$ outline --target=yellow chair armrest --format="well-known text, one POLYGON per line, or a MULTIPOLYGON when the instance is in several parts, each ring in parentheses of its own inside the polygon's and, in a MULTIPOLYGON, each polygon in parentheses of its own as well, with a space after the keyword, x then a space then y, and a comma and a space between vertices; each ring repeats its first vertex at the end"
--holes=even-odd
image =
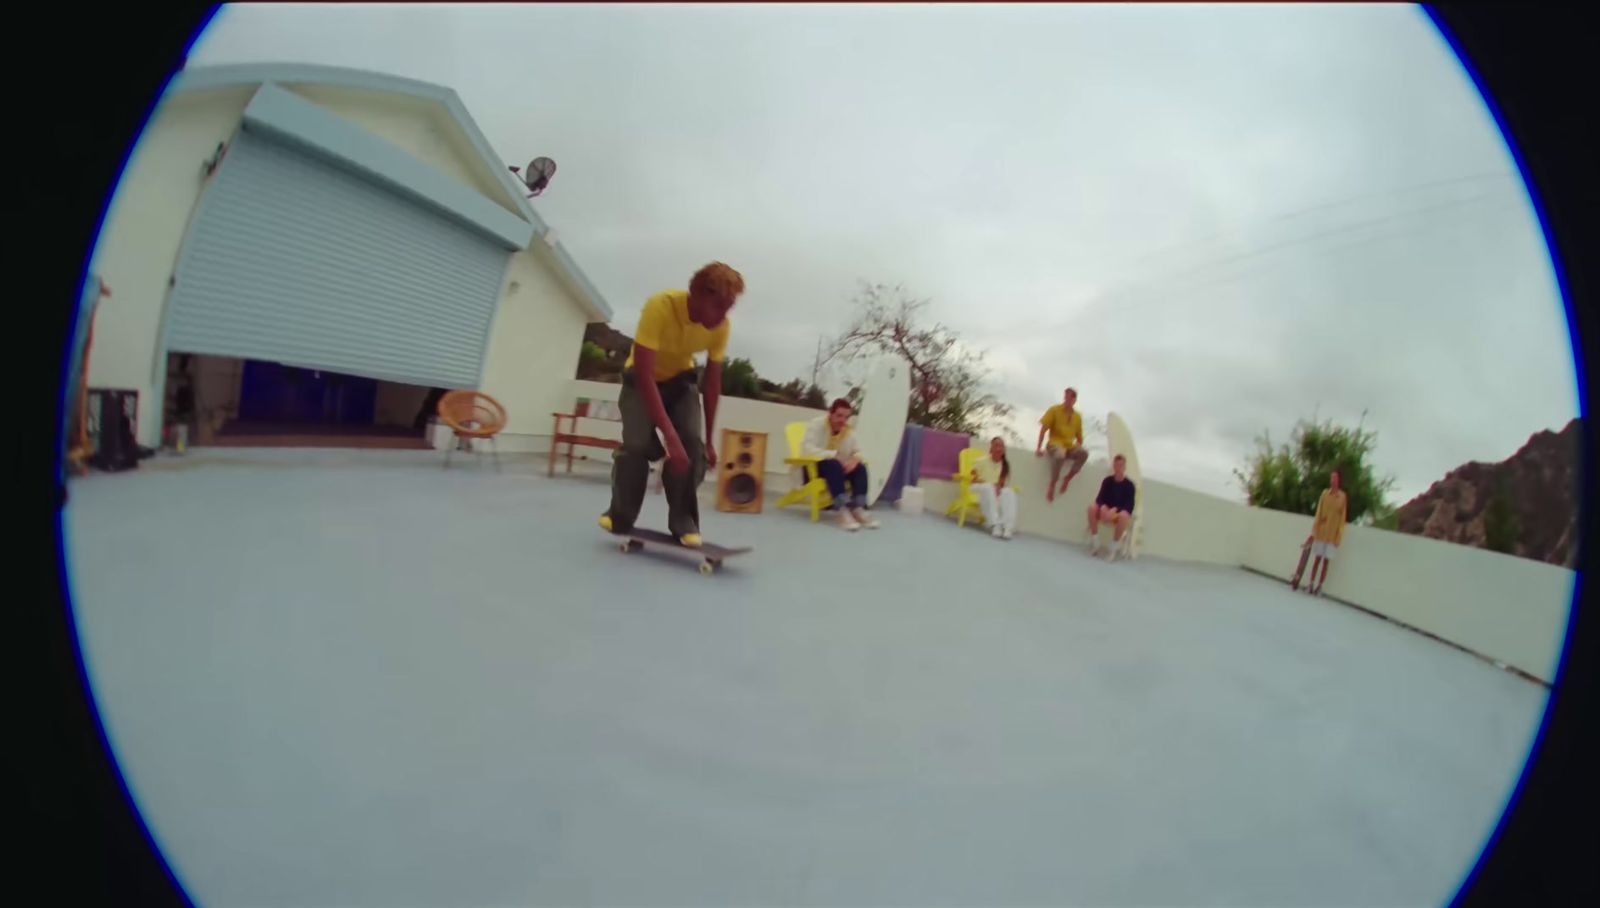
POLYGON ((790 465, 811 465, 821 463, 821 458, 813 457, 789 457, 784 459, 784 463, 790 465))

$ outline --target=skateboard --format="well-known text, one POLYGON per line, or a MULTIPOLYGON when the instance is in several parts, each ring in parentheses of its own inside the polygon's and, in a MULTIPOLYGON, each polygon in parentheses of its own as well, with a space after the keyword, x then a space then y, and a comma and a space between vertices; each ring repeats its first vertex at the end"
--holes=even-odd
POLYGON ((721 568, 724 559, 752 551, 751 547, 727 548, 707 542, 698 547, 685 546, 670 534, 652 530, 636 528, 628 532, 618 534, 622 539, 618 546, 620 552, 627 554, 641 550, 646 542, 695 552, 703 555, 704 559, 698 567, 701 574, 708 575, 721 568))
POLYGON ((1311 542, 1307 541, 1302 545, 1299 560, 1291 581, 1291 589, 1297 591, 1308 561, 1311 548, 1311 542))

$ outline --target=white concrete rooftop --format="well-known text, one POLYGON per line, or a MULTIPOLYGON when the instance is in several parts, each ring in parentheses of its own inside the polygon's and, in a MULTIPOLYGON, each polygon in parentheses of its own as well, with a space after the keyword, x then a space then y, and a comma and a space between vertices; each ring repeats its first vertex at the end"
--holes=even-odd
MULTIPOLYGON (((938 518, 880 511, 883 529, 851 535, 792 510, 745 517, 703 511, 707 539, 756 547, 711 578, 684 552, 621 554, 593 522, 609 497, 603 474, 545 479, 541 462, 508 459, 504 474, 460 461, 444 472, 434 452, 232 451, 147 463, 139 472, 75 480, 67 513, 69 566, 81 644, 111 742, 146 822, 190 896, 204 906, 1001 906, 1439 906, 1450 900, 1509 796, 1545 704, 1545 689, 1414 632, 1243 571, 1152 560, 1105 564, 1068 545, 1022 537, 1005 543, 938 518)), ((642 526, 664 523, 664 500, 651 495, 642 526)))

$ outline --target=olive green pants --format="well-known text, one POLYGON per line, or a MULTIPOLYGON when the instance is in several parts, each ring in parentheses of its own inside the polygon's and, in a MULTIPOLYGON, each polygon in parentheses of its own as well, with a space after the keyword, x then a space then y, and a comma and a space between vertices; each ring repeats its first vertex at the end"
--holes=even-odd
MULTIPOLYGON (((694 371, 687 371, 657 384, 665 410, 682 443, 689 462, 687 471, 676 473, 664 467, 663 483, 668 506, 667 531, 675 537, 699 533, 697 492, 707 470, 704 439, 704 416, 694 371)), ((662 441, 629 372, 624 374, 618 404, 622 425, 622 444, 613 453, 611 505, 607 512, 614 532, 626 532, 634 527, 646 494, 651 463, 664 460, 666 454, 662 441)))

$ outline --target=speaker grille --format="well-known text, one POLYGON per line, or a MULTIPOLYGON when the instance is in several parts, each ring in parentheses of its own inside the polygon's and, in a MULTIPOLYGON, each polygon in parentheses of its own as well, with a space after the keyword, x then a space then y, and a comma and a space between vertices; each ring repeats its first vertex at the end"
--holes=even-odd
POLYGON ((759 493, 759 487, 757 481, 748 474, 740 474, 729 479, 726 485, 726 497, 732 504, 743 505, 753 502, 759 493))
POLYGON ((717 509, 722 512, 757 514, 762 511, 764 500, 764 469, 767 458, 768 436, 763 433, 738 429, 722 429, 720 449, 723 453, 717 476, 717 509))

